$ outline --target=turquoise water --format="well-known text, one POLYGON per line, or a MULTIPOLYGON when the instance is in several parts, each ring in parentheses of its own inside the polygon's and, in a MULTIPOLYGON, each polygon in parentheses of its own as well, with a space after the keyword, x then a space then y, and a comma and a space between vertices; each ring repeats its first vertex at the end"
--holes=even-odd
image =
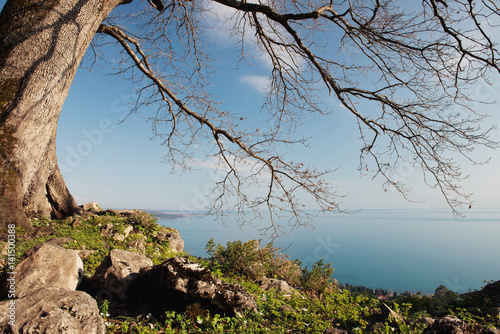
MULTIPOLYGON (((382 288, 400 292, 409 291, 428 293, 433 293, 436 287, 443 285, 457 292, 466 292, 484 286, 484 281, 500 280, 500 211, 469 211, 466 218, 454 218, 449 210, 365 210, 355 214, 330 214, 315 218, 313 230, 301 228, 275 241, 273 245, 286 248, 286 253, 293 259, 297 258, 310 268, 314 262, 322 258, 336 269, 333 276, 340 282, 376 288, 382 288)), ((213 237, 215 241, 224 244, 228 241, 240 240, 263 239, 262 243, 267 243, 270 239, 260 235, 256 228, 228 223, 227 227, 209 217, 193 217, 159 221, 162 225, 174 227, 180 231, 181 236, 185 242, 185 250, 196 256, 206 256, 204 248, 208 240, 213 237)))

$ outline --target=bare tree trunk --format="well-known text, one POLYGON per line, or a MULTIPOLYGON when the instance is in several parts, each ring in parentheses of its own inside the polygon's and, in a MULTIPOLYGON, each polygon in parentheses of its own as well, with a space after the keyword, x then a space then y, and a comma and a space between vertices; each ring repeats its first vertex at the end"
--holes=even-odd
POLYGON ((30 226, 28 218, 38 216, 60 218, 77 210, 77 205, 66 186, 59 169, 56 154, 56 132, 59 115, 80 62, 99 26, 108 15, 123 0, 8 0, 0 16, 0 230, 13 223, 24 226, 30 226))

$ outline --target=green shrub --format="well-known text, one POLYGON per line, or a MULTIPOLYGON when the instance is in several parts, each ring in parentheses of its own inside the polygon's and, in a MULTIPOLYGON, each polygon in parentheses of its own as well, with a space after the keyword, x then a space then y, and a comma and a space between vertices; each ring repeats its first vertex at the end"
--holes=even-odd
POLYGON ((275 248, 271 243, 260 249, 260 240, 252 240, 245 242, 240 241, 228 242, 225 247, 220 244, 216 245, 211 237, 205 248, 210 256, 211 266, 212 268, 219 270, 228 275, 233 275, 245 277, 252 280, 257 280, 265 277, 281 279, 286 281, 290 284, 295 285, 299 284, 302 273, 301 269, 297 262, 289 260, 287 255, 280 253, 280 248, 275 248))
POLYGON ((138 227, 142 227, 148 231, 155 231, 158 229, 158 225, 156 220, 150 214, 143 211, 135 211, 129 220, 135 223, 134 225, 138 227))
POLYGON ((315 262, 311 270, 308 270, 307 267, 302 270, 301 282, 301 286, 307 291, 316 295, 320 295, 328 291, 332 291, 335 286, 332 276, 334 269, 332 268, 330 263, 325 264, 323 259, 315 262))
POLYGON ((228 242, 226 246, 220 244, 216 244, 211 237, 205 248, 210 256, 210 263, 208 266, 212 271, 231 276, 240 276, 255 281, 265 277, 274 278, 283 280, 296 287, 299 287, 308 292, 318 296, 327 291, 332 291, 336 287, 335 282, 331 277, 334 270, 329 263, 325 264, 323 259, 316 261, 311 269, 305 268, 301 269, 301 262, 297 260, 291 261, 288 256, 280 252, 280 248, 275 248, 271 243, 260 249, 260 240, 252 240, 245 242, 240 241, 228 242))

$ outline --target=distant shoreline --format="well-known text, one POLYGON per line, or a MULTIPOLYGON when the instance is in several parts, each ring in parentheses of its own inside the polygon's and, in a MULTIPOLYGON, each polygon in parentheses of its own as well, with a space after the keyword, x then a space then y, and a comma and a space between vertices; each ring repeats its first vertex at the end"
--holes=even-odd
POLYGON ((154 217, 160 220, 169 219, 176 219, 188 217, 195 215, 193 214, 181 213, 171 212, 167 212, 148 210, 143 210, 149 213, 154 217))

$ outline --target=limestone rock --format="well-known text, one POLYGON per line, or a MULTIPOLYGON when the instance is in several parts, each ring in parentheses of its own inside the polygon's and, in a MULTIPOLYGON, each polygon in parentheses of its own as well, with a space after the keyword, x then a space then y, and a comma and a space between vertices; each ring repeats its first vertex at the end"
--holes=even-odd
POLYGON ((423 333, 428 334, 464 334, 463 327, 464 329, 464 324, 459 318, 452 316, 445 316, 445 317, 438 319, 434 321, 433 325, 425 329, 423 333))
POLYGON ((125 218, 132 222, 136 226, 141 226, 145 228, 150 228, 156 225, 152 216, 148 213, 144 211, 135 209, 131 210, 106 210, 105 213, 107 213, 125 218))
POLYGON ((139 213, 140 213, 144 212, 136 209, 128 210, 127 209, 123 210, 117 210, 109 209, 105 211, 108 213, 110 213, 116 216, 120 216, 126 218, 130 218, 139 213))
POLYGON ((125 209, 123 210, 118 210, 120 216, 127 217, 131 217, 139 212, 139 210, 133 209, 131 210, 125 209))
POLYGON ((93 277, 93 280, 98 288, 106 289, 115 297, 122 301, 126 300, 126 293, 131 282, 135 279, 142 268, 154 266, 152 260, 141 254, 117 249, 113 249, 110 253, 103 261, 96 271, 93 277))
POLYGON ((127 243, 127 246, 132 249, 136 249, 138 252, 143 253, 145 252, 146 247, 146 243, 144 239, 145 238, 143 235, 143 238, 134 240, 127 243))
POLYGON ((33 293, 20 299, 10 300, 0 302, 0 332, 7 331, 27 333, 40 333, 51 334, 55 333, 78 334, 105 334, 105 325, 99 313, 97 302, 89 295, 81 291, 73 291, 60 288, 50 287, 40 289, 33 293), (13 325, 9 324, 10 318, 10 313, 8 309, 12 304, 15 305, 15 321, 13 325))
POLYGON ((113 236, 113 239, 117 241, 124 241, 126 237, 124 234, 119 233, 115 233, 113 236))
POLYGON ((112 236, 114 231, 114 227, 112 223, 107 223, 102 229, 100 235, 106 237, 110 237, 112 236))
POLYGON ((185 311, 187 307, 196 303, 213 313, 224 313, 230 315, 241 315, 245 310, 256 310, 256 303, 252 296, 240 285, 227 283, 216 279, 207 269, 185 257, 176 257, 166 261, 162 264, 140 270, 140 274, 129 287, 127 299, 129 304, 138 306, 144 312, 149 312, 162 316, 166 310, 185 311))
POLYGON ((283 293, 287 295, 291 295, 293 290, 287 282, 282 280, 270 278, 265 278, 261 280, 260 281, 260 288, 266 291, 273 289, 283 293))
POLYGON ((184 246, 184 242, 181 237, 179 231, 173 228, 160 227, 160 228, 157 233, 156 238, 158 241, 163 242, 168 241, 170 249, 176 253, 181 253, 183 250, 184 246))
POLYGON ((124 228, 123 233, 126 239, 127 236, 128 237, 133 230, 133 226, 129 225, 128 225, 124 228))
POLYGON ((17 298, 21 298, 42 288, 51 287, 58 287, 70 290, 75 290, 83 276, 83 262, 76 251, 67 249, 48 243, 43 243, 32 248, 25 253, 24 258, 15 268, 16 276, 16 294, 17 298))
POLYGON ((101 209, 97 203, 95 202, 90 202, 92 203, 87 203, 80 206, 83 210, 88 211, 101 211, 101 209))
POLYGON ((349 333, 345 330, 334 328, 329 328, 325 330, 323 334, 347 334, 349 333))

